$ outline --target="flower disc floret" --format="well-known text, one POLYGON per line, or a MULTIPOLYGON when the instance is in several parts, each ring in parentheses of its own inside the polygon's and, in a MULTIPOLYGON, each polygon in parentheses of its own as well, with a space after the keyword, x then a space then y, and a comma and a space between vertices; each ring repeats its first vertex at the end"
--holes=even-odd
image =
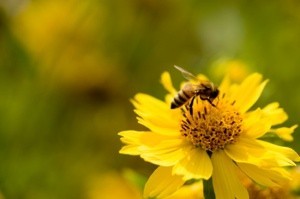
POLYGON ((224 149, 227 144, 232 144, 236 142, 239 136, 242 131, 242 117, 240 113, 234 108, 233 103, 217 103, 214 107, 209 103, 202 101, 197 98, 195 104, 194 102, 192 107, 191 104, 188 104, 182 109, 183 115, 181 123, 181 130, 182 135, 196 147, 199 147, 208 152, 213 152, 220 149, 224 149))

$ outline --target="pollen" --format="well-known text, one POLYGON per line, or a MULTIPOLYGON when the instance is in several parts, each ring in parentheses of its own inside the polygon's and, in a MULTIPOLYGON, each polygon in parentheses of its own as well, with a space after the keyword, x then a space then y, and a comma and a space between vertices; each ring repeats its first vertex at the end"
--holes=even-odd
POLYGON ((196 147, 200 147, 208 152, 212 152, 216 151, 220 149, 224 149, 226 145, 235 143, 240 134, 242 130, 242 117, 240 113, 234 108, 234 101, 232 102, 227 101, 223 100, 224 95, 220 101, 219 99, 215 107, 211 105, 211 104, 196 97, 194 101, 192 101, 186 105, 182 110, 181 130, 181 134, 196 147))

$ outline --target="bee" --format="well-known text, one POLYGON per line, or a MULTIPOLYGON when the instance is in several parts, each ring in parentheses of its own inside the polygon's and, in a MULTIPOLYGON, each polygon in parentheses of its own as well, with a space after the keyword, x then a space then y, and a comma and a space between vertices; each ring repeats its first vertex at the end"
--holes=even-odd
POLYGON ((203 80, 199 80, 196 76, 191 73, 180 67, 175 65, 174 67, 181 72, 184 78, 188 80, 193 80, 197 82, 196 84, 190 83, 191 82, 186 83, 183 87, 176 95, 171 103, 171 109, 179 108, 180 107, 185 104, 191 99, 190 108, 189 106, 190 111, 192 111, 192 107, 195 96, 199 96, 201 100, 205 100, 209 102, 211 105, 215 107, 214 103, 213 105, 213 100, 218 96, 219 92, 218 88, 211 82, 207 80, 207 81, 203 80))

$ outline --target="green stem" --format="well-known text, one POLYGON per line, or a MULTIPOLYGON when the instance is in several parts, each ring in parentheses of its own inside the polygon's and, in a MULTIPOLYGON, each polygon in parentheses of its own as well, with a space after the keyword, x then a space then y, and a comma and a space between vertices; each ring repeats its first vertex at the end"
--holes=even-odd
POLYGON ((212 178, 208 179, 210 180, 203 180, 204 198, 207 199, 215 199, 215 194, 213 188, 212 182, 212 178))

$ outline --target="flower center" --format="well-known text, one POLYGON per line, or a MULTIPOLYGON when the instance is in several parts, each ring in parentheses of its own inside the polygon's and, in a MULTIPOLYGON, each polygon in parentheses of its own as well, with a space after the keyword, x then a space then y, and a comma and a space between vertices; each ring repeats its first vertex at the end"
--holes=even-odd
POLYGON ((220 149, 224 149, 227 144, 235 143, 240 134, 242 130, 242 117, 240 113, 234 108, 234 102, 227 102, 223 99, 224 95, 221 100, 217 99, 214 101, 218 101, 215 107, 206 101, 201 100, 198 96, 183 108, 183 118, 181 122, 181 132, 184 137, 188 140, 196 147, 200 147, 206 151, 213 152, 220 149))

